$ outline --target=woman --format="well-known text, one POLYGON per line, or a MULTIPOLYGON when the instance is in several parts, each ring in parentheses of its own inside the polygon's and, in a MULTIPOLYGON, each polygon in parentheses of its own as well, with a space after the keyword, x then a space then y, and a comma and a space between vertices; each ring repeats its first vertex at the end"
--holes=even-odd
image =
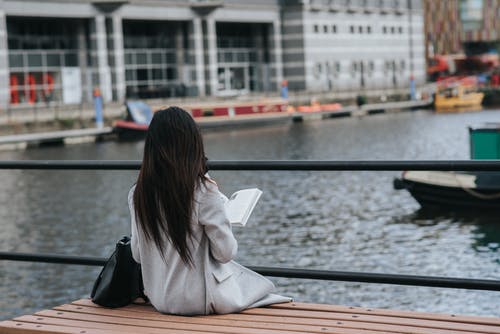
POLYGON ((131 215, 132 235, 131 239, 132 253, 135 260, 141 264, 145 293, 154 307, 161 312, 171 314, 194 315, 237 312, 250 307, 255 307, 273 303, 291 301, 287 298, 270 294, 274 287, 268 279, 232 261, 237 251, 237 244, 224 210, 224 196, 220 193, 216 184, 206 174, 206 163, 202 138, 198 128, 190 115, 180 108, 172 107, 156 112, 150 124, 145 142, 143 161, 136 185, 130 190, 128 198, 131 215))

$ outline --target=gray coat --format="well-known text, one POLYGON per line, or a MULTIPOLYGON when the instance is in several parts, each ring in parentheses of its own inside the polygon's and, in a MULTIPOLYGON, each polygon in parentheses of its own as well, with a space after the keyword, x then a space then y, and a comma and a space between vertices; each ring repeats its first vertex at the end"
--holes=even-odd
POLYGON ((186 315, 195 315, 216 313, 220 314, 237 312, 246 308, 261 306, 274 303, 291 301, 291 299, 269 293, 274 289, 273 283, 264 277, 233 261, 237 251, 237 242, 234 237, 224 209, 224 201, 215 183, 207 182, 205 186, 200 185, 195 193, 195 202, 192 223, 193 236, 189 245, 194 264, 192 267, 186 265, 168 240, 165 241, 165 262, 154 243, 145 239, 144 234, 136 221, 133 203, 133 194, 135 186, 129 192, 128 200, 131 217, 132 235, 131 239, 132 253, 135 260, 141 263, 145 292, 153 306, 162 313, 186 315))

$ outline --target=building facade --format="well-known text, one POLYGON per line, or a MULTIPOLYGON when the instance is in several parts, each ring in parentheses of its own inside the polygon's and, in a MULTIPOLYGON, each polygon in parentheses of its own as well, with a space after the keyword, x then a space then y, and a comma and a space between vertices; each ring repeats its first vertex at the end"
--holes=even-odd
POLYGON ((448 0, 444 1, 424 0, 425 26, 425 37, 426 53, 427 57, 431 57, 436 54, 457 54, 461 53, 474 54, 484 53, 492 51, 497 51, 500 39, 500 0, 448 0))
POLYGON ((0 104, 1 108, 29 105, 77 104, 91 102, 94 94, 101 94, 105 101, 117 101, 188 96, 227 96, 253 93, 278 92, 283 80, 287 79, 290 90, 313 92, 326 92, 407 87, 411 76, 420 84, 424 79, 423 12, 419 1, 415 0, 320 0, 255 0, 251 1, 235 0, 128 0, 0 0, 0 104))
POLYGON ((425 82, 425 65, 422 5, 420 1, 392 0, 311 0, 307 1, 283 1, 283 53, 284 75, 288 80, 291 89, 315 91, 338 91, 399 88, 408 86, 412 76, 417 84, 425 82))

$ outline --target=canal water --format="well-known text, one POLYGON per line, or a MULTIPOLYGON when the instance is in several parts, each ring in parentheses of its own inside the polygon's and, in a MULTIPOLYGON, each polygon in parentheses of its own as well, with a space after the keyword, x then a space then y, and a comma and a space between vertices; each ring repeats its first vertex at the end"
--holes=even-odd
MULTIPOLYGON (((407 192, 393 190, 392 181, 400 172, 284 172, 214 171, 210 174, 216 179, 222 191, 228 194, 245 187, 260 187, 264 192, 246 228, 233 228, 239 242, 238 261, 247 265, 475 278, 500 280, 500 218, 495 215, 470 214, 466 215, 423 211, 407 192)), ((454 114, 436 114, 420 111, 267 126, 259 128, 209 131, 204 133, 207 155, 213 160, 296 159, 354 160, 399 159, 469 159, 468 126, 500 120, 500 110, 454 114)), ((2 251, 46 253, 108 257, 119 237, 129 233, 129 215, 126 195, 137 175, 137 171, 44 171, 0 170, 0 216, 1 226, 0 243, 2 251)), ((500 316, 500 292, 495 292, 291 279, 271 278, 276 284, 278 293, 294 297, 298 301, 438 312, 500 316)), ((0 318, 4 319, 65 303, 88 295, 100 268, 95 267, 1 261, 0 266, 0 318)), ((141 159, 143 143, 102 142, 67 146, 0 152, 0 160, 25 159, 141 159)))

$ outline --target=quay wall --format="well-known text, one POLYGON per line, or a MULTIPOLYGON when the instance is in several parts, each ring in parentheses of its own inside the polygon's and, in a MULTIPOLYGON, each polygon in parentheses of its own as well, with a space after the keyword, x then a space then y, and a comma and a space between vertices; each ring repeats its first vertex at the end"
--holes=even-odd
MULTIPOLYGON (((95 127, 95 112, 92 104, 82 104, 74 106, 61 106, 57 105, 44 107, 36 106, 13 108, 5 110, 0 110, 0 135, 8 135, 84 128, 95 127)), ((321 103, 339 103, 348 108, 355 105, 357 95, 365 96, 367 103, 377 103, 395 101, 404 101, 408 99, 408 91, 404 89, 394 90, 374 90, 361 92, 355 91, 341 94, 321 93, 313 94, 309 93, 291 94, 289 98, 289 104, 294 105, 310 104, 313 99, 321 103)), ((221 103, 249 103, 275 97, 263 95, 255 95, 242 97, 224 98, 181 98, 149 100, 145 101, 154 109, 164 106, 176 105, 181 107, 194 104, 204 104, 212 106, 221 103)), ((105 126, 111 126, 114 120, 125 117, 125 106, 117 102, 105 103, 104 112, 104 122, 105 126)))

